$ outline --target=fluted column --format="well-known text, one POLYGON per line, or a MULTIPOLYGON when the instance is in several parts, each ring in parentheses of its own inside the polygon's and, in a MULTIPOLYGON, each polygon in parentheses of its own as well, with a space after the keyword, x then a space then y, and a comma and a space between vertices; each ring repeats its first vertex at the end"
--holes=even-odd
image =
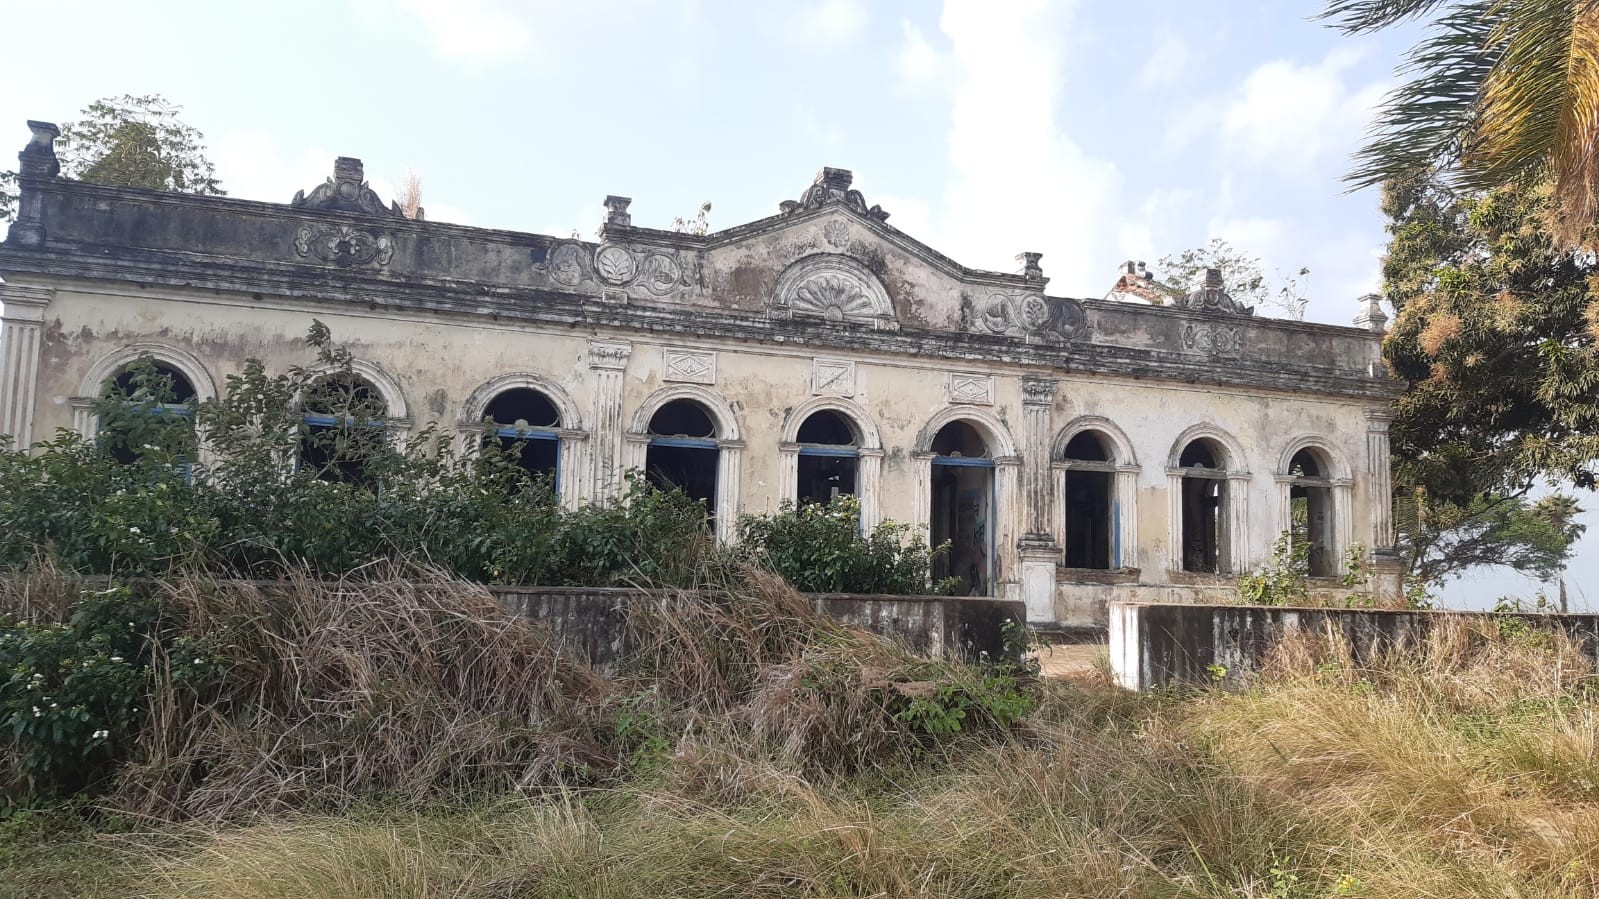
POLYGON ((1367 423, 1367 470, 1372 520, 1371 545, 1374 550, 1390 549, 1395 543, 1392 514, 1392 485, 1390 463, 1390 444, 1389 429, 1393 415, 1389 409, 1368 409, 1364 412, 1367 423))
POLYGON ((622 408, 623 380, 632 349, 628 342, 590 340, 587 351, 588 365, 592 373, 591 410, 592 431, 590 457, 591 496, 597 503, 615 499, 621 496, 625 466, 623 452, 625 427, 622 408))
POLYGON ((33 443, 33 423, 37 402, 38 380, 45 311, 54 294, 52 289, 0 284, 0 302, 5 306, 0 318, 0 435, 12 436, 18 448, 26 448, 33 443))
POLYGON ((1051 486, 1051 420, 1057 383, 1053 378, 1030 378, 1022 379, 1023 427, 1024 450, 1023 491, 1025 509, 1023 543, 1052 545, 1053 493, 1051 486))
POLYGON ((861 449, 858 456, 857 491, 861 506, 861 521, 863 532, 870 533, 881 521, 881 506, 880 502, 882 462, 885 454, 882 449, 861 449))

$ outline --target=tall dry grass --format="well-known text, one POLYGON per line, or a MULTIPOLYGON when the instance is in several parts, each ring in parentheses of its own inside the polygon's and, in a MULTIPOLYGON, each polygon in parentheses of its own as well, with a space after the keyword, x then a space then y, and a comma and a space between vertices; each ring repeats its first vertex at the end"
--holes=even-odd
POLYGON ((607 788, 466 808, 277 821, 201 836, 183 854, 163 857, 145 883, 153 896, 414 896, 1177 897, 1586 897, 1599 893, 1599 798, 1592 672, 1563 638, 1445 627, 1421 647, 1355 669, 1337 641, 1303 638, 1282 647, 1268 672, 1247 693, 1128 695, 1105 684, 1053 684, 1024 728, 997 742, 947 747, 843 777, 809 771, 735 715, 686 730, 660 765, 607 788))

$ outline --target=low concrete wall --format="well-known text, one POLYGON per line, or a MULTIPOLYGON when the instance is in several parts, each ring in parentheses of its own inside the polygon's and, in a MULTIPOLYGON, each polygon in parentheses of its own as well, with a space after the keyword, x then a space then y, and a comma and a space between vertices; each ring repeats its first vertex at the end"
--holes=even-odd
MULTIPOLYGON (((1004 655, 1004 622, 1013 621, 1017 627, 1025 625, 1025 605, 1018 600, 960 597, 835 594, 810 594, 814 608, 843 624, 901 641, 915 652, 937 658, 974 657, 983 652, 996 659, 1004 655)), ((667 602, 673 594, 631 589, 585 588, 494 587, 489 589, 509 608, 545 625, 568 647, 598 667, 607 668, 626 656, 632 647, 627 625, 628 611, 640 604, 667 602)))
POLYGON ((1427 611, 1389 611, 1354 609, 1112 602, 1109 607, 1109 650, 1112 669, 1118 684, 1134 691, 1179 684, 1213 683, 1212 664, 1226 667, 1228 679, 1258 671, 1269 652, 1288 634, 1301 631, 1341 635, 1357 664, 1391 648, 1417 644, 1440 620, 1518 617, 1536 627, 1562 630, 1578 642, 1599 671, 1599 614, 1550 615, 1427 611))
MULTIPOLYGON (((1072 571, 1057 577, 1055 604, 1056 624, 1070 628, 1103 628, 1108 626, 1110 606, 1115 603, 1176 604, 1224 604, 1238 596, 1237 575, 1217 576, 1182 574, 1167 574, 1171 578, 1184 580, 1176 583, 1143 583, 1137 573, 1105 572, 1102 577, 1090 578, 1084 572, 1072 571)), ((1329 581, 1317 581, 1308 586, 1313 602, 1337 602, 1350 594, 1351 588, 1329 581)))

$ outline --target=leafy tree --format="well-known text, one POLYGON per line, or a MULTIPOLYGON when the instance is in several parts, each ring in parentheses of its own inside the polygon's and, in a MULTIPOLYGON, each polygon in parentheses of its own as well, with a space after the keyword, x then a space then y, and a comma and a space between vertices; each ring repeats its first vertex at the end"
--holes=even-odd
POLYGON ((1162 276, 1170 287, 1179 292, 1190 291, 1204 282, 1206 269, 1215 268, 1221 271, 1227 291, 1233 298, 1249 306, 1274 308, 1289 319, 1303 320, 1307 301, 1300 291, 1299 279, 1309 275, 1309 269, 1301 267, 1294 276, 1278 276, 1275 283, 1265 275, 1260 259, 1234 247, 1223 239, 1213 238, 1207 246, 1163 257, 1160 262, 1162 276))
POLYGON ((1580 510, 1572 497, 1559 493, 1531 501, 1527 494, 1539 480, 1594 488, 1599 457, 1599 408, 1592 389, 1599 383, 1598 298, 1594 293, 1595 257, 1557 242, 1547 226, 1554 190, 1549 180, 1482 191, 1461 191, 1434 169, 1390 179, 1384 186, 1383 206, 1391 239, 1384 262, 1384 281, 1397 315, 1383 349, 1393 371, 1407 383, 1392 430, 1396 467, 1395 523, 1412 575, 1430 581, 1445 580, 1472 566, 1498 564, 1544 579, 1558 575, 1583 527, 1574 521, 1580 510))
POLYGON ((1372 186, 1414 170, 1442 165, 1456 186, 1470 190, 1492 190, 1548 174, 1553 180, 1555 201, 1548 210, 1560 243, 1575 244, 1599 210, 1599 5, 1590 0, 1329 0, 1321 16, 1346 35, 1366 34, 1429 15, 1433 17, 1425 37, 1410 50, 1404 71, 1410 78, 1387 96, 1373 137, 1359 153, 1348 180, 1357 186, 1372 186))
MULTIPOLYGON (((64 176, 93 184, 216 195, 224 194, 205 153, 202 133, 179 119, 180 108, 158 95, 124 96, 96 100, 82 111, 81 119, 63 124, 57 150, 64 176)), ((0 171, 0 223, 15 217, 16 173, 0 171)))
POLYGON ((1500 565, 1546 582, 1560 575, 1571 555, 1572 546, 1586 527, 1575 520, 1582 511, 1574 497, 1557 492, 1532 501, 1518 494, 1480 493, 1463 502, 1430 500, 1424 488, 1416 487, 1396 498, 1395 519, 1400 548, 1408 564, 1409 575, 1429 584, 1442 583, 1474 567, 1500 565))
POLYGON ((1599 348, 1595 339, 1599 321, 1593 278, 1597 273, 1593 254, 1563 248, 1544 226, 1554 190, 1548 182, 1457 194, 1434 172, 1390 180, 1383 195, 1391 241, 1384 265, 1385 282, 1397 315, 1383 349, 1393 371, 1407 383, 1393 428, 1394 450, 1401 462, 1400 481, 1426 487, 1434 497, 1462 502, 1495 485, 1519 493, 1539 478, 1593 489, 1599 460, 1599 348))

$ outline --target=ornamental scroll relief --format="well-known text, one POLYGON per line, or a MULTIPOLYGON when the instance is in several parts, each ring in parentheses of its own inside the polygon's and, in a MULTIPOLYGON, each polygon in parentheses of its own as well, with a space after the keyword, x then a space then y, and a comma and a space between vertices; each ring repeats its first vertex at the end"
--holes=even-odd
POLYGON ((1183 327, 1182 340, 1185 349, 1197 352, 1203 352, 1215 356, 1229 356, 1234 357, 1242 355, 1243 345, 1243 336, 1242 329, 1235 325, 1230 326, 1216 323, 1199 323, 1189 322, 1183 327))
POLYGON ((693 284, 697 279, 697 269, 693 260, 684 254, 637 246, 607 243, 595 246, 576 241, 561 241, 549 250, 544 263, 551 281, 573 288, 587 280, 603 288, 636 289, 656 297, 665 297, 693 284))
POLYGON ((308 226, 298 228, 293 247, 299 256, 313 258, 344 268, 361 265, 387 266, 394 253, 394 240, 388 234, 340 225, 308 226))
POLYGON ((969 296, 962 296, 962 316, 965 329, 974 333, 1016 337, 1035 343, 1059 344, 1081 339, 1089 330, 1086 312, 1078 301, 1068 298, 1047 297, 1039 294, 1011 294, 996 292, 976 301, 969 296))

